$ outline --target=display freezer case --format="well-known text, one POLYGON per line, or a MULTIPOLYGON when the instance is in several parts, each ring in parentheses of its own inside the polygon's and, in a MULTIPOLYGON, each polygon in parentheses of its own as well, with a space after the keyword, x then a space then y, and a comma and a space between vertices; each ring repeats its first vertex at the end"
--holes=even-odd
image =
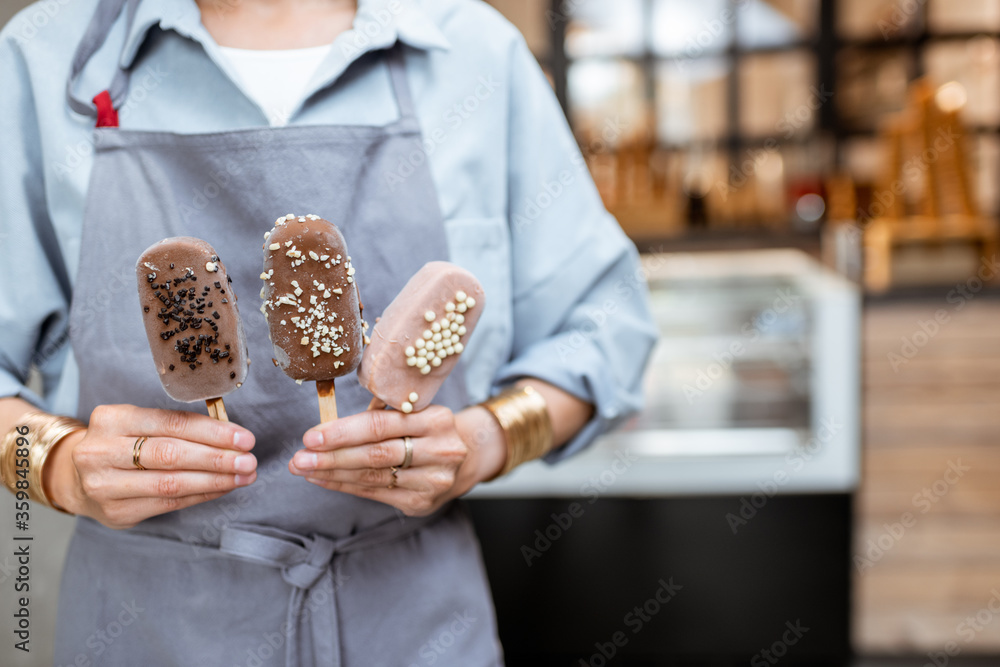
POLYGON ((476 488, 468 501, 481 541, 509 666, 765 665, 780 651, 783 666, 849 664, 851 498, 859 477, 859 365, 860 297, 857 287, 799 251, 771 250, 704 254, 645 255, 643 265, 660 334, 645 382, 646 402, 642 412, 580 454, 555 466, 533 461, 503 479, 476 488), (793 644, 781 644, 790 625, 809 629, 793 644), (666 603, 661 588, 680 585, 666 603))

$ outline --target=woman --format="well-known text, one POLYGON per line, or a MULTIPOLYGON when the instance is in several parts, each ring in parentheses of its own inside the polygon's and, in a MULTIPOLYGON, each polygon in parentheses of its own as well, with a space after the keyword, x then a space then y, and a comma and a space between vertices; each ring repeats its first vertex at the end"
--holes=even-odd
POLYGON ((25 10, 0 34, 1 142, 7 154, 0 171, 0 432, 31 449, 37 477, 32 498, 78 516, 64 571, 57 624, 56 663, 122 665, 502 665, 488 588, 472 526, 457 498, 476 485, 542 453, 552 463, 573 454, 638 407, 641 374, 654 338, 635 250, 602 207, 553 95, 519 34, 486 5, 468 0, 199 0, 85 0, 25 10), (486 308, 463 358, 429 409, 415 414, 365 410, 370 398, 353 376, 337 383, 340 420, 320 425, 314 396, 273 368, 265 322, 254 312, 263 232, 284 213, 318 213, 341 226, 352 254, 367 315, 373 319, 425 261, 447 259, 474 271, 486 290, 486 308), (225 399, 232 423, 219 423, 162 394, 142 331, 133 280, 134 259, 153 241, 181 234, 212 242, 226 263, 243 306, 252 363, 247 383, 225 399), (32 362, 43 372, 44 397, 24 386, 32 362), (57 418, 72 413, 88 424, 57 418))

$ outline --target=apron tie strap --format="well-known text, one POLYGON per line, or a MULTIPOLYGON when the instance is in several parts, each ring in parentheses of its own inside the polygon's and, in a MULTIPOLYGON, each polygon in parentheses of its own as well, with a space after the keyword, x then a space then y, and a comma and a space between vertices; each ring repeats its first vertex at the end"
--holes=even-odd
POLYGON ((447 504, 441 511, 426 517, 391 520, 363 532, 335 541, 316 533, 305 536, 273 527, 236 523, 222 528, 219 550, 225 555, 279 569, 284 580, 292 586, 286 620, 286 664, 291 666, 340 667, 341 663, 335 580, 332 561, 336 555, 370 548, 408 536, 444 515, 449 510, 447 504), (301 632, 307 620, 308 633, 301 632))

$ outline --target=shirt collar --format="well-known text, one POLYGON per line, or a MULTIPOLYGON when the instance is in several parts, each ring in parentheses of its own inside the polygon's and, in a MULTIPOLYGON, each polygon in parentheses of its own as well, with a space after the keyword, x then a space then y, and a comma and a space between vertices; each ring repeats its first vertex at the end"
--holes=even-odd
MULTIPOLYGON (((412 47, 424 50, 436 49, 448 50, 452 46, 440 29, 415 0, 358 0, 358 8, 351 30, 336 39, 347 51, 356 50, 356 55, 375 49, 391 46, 397 39, 412 47)), ((164 30, 172 29, 185 36, 199 41, 210 39, 201 22, 200 10, 194 0, 142 0, 138 5, 134 22, 126 38, 120 58, 121 68, 127 68, 132 65, 150 29, 157 25, 164 30)))

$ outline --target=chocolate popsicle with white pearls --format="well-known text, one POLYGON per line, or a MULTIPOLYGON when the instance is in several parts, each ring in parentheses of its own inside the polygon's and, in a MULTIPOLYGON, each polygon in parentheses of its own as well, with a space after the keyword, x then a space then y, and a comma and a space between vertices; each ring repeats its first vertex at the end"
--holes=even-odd
POLYGON ((426 264, 411 278, 375 324, 371 336, 371 342, 365 350, 358 373, 359 380, 375 397, 370 407, 379 408, 388 405, 405 413, 421 410, 428 406, 458 361, 485 305, 485 295, 481 284, 469 271, 448 262, 435 261, 426 264))
POLYGON ((222 421, 228 421, 222 397, 241 386, 248 373, 249 359, 245 336, 234 293, 224 265, 211 245, 203 240, 191 237, 175 237, 162 240, 147 248, 136 263, 139 298, 149 344, 164 391, 175 400, 185 402, 206 401, 210 415, 222 421))
POLYGON ((366 325, 361 318, 361 307, 355 274, 343 235, 334 224, 313 214, 301 215, 289 214, 278 219, 271 231, 265 234, 261 297, 264 301, 261 309, 267 319, 276 365, 297 382, 316 381, 322 422, 337 418, 333 381, 355 370, 361 360, 366 325))

